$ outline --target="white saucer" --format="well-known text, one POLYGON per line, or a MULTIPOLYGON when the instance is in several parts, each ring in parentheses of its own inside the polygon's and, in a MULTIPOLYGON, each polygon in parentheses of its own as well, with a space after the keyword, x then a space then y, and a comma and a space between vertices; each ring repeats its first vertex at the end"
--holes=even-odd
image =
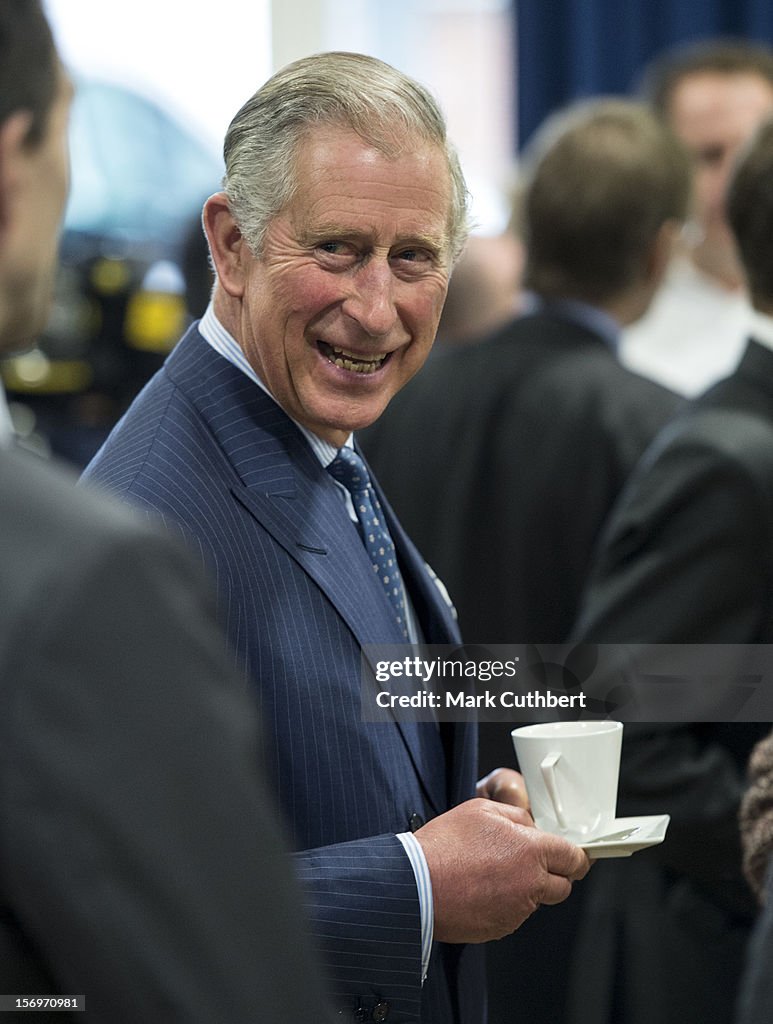
POLYGON ((669 814, 633 817, 617 818, 604 831, 604 836, 578 844, 585 850, 591 859, 626 857, 638 851, 661 843, 664 839, 670 819, 669 814), (617 836, 629 830, 633 831, 631 835, 624 837, 617 836))

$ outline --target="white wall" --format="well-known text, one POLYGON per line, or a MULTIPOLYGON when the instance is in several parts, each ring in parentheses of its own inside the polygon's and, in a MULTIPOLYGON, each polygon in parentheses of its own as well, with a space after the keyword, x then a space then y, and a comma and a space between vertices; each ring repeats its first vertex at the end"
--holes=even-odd
POLYGON ((244 100, 266 79, 271 69, 269 0, 212 0, 206 3, 182 0, 44 0, 63 58, 74 71, 101 77, 132 87, 157 101, 191 125, 219 151, 227 125, 244 100))

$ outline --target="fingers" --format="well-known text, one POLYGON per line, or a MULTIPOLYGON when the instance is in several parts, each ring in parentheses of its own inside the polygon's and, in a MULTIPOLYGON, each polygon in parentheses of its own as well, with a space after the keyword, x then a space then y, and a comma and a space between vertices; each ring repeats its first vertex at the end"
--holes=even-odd
POLYGON ((436 939, 448 942, 477 942, 500 938, 518 928, 540 904, 556 904, 569 897, 573 880, 584 876, 589 866, 588 858, 582 850, 563 839, 537 830, 526 809, 486 798, 468 801, 430 821, 414 834, 422 846, 432 879, 436 939))
POLYGON ((579 880, 585 876, 590 867, 590 861, 584 850, 560 837, 547 833, 542 833, 544 840, 544 848, 546 856, 546 868, 551 874, 561 876, 573 881, 579 880))
POLYGON ((556 856, 549 860, 550 867, 545 882, 545 887, 539 902, 546 905, 555 905, 562 902, 569 897, 572 887, 572 883, 579 880, 585 876, 590 868, 591 863, 584 851, 579 848, 561 841, 561 847, 555 851, 556 856))
POLYGON ((546 880, 544 890, 539 903, 546 905, 556 905, 562 902, 569 897, 572 888, 572 884, 567 878, 556 875, 549 875, 546 880))
POLYGON ((520 773, 512 769, 502 767, 494 770, 478 782, 476 788, 477 796, 493 800, 497 802, 530 810, 530 804, 523 777, 520 773))

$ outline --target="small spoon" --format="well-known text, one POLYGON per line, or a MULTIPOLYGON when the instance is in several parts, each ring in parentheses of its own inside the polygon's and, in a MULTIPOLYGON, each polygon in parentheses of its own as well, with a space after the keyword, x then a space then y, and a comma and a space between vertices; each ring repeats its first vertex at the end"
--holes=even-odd
POLYGON ((582 845, 589 845, 595 843, 618 841, 622 841, 632 836, 640 830, 642 826, 637 826, 584 841, 582 845))

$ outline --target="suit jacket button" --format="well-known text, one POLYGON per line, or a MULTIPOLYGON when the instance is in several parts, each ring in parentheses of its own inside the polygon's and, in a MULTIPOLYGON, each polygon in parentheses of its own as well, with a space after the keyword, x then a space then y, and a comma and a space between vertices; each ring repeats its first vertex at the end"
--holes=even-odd
POLYGON ((408 823, 411 832, 415 832, 425 824, 423 817, 415 812, 409 816, 408 823))
POLYGON ((387 1020, 389 1010, 389 1006, 387 1002, 378 1002, 373 1009, 373 1021, 380 1022, 387 1020))

